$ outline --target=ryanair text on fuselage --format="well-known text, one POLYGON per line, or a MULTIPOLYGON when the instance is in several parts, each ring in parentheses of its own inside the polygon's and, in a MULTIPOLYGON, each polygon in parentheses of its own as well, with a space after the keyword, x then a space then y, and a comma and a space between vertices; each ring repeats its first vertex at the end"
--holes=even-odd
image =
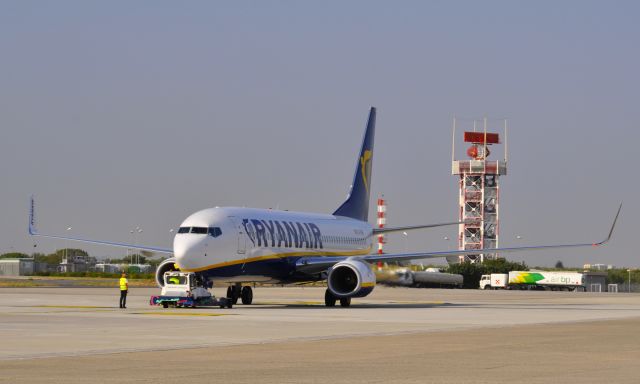
POLYGON ((243 219, 242 222, 246 232, 253 245, 259 247, 267 247, 306 248, 323 249, 321 230, 315 223, 309 223, 289 221, 247 219, 243 219))

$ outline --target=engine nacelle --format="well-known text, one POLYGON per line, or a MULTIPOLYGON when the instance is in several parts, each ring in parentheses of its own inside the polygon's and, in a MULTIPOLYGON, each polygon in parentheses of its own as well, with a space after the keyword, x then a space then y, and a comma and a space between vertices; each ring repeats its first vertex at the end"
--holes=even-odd
POLYGON ((328 275, 328 287, 332 294, 338 298, 357 297, 365 297, 373 291, 376 283, 376 278, 368 263, 355 259, 348 259, 334 265, 328 275))
POLYGON ((165 260, 160 264, 158 266, 156 271, 155 278, 157 284, 161 289, 164 285, 164 276, 165 272, 174 271, 180 271, 176 264, 176 259, 172 257, 165 260))

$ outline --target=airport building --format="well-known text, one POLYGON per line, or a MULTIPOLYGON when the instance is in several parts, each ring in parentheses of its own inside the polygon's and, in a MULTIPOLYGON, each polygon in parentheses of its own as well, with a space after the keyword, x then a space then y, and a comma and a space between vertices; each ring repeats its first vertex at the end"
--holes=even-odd
POLYGON ((616 267, 615 266, 608 264, 610 265, 604 264, 584 264, 582 269, 589 270, 602 271, 614 269, 616 267))
POLYGON ((35 271, 35 262, 33 258, 17 258, 13 259, 0 259, 0 276, 22 276, 33 275, 35 271))
POLYGON ((93 270, 96 264, 96 258, 90 256, 80 255, 65 255, 62 260, 58 267, 58 272, 85 272, 93 270))
POLYGON ((586 292, 606 292, 610 290, 606 282, 607 276, 607 272, 584 272, 584 284, 586 292))

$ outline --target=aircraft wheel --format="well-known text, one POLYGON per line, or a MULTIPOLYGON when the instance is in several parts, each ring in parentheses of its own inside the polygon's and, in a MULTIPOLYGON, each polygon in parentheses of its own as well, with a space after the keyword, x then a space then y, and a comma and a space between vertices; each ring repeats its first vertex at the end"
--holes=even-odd
POLYGON ((167 304, 169 303, 163 302, 162 304, 163 308, 168 308, 169 305, 167 304))
POLYGON ((328 288, 325 292, 325 305, 328 307, 334 307, 336 303, 337 299, 331 292, 328 288))
POLYGON ((342 298, 340 299, 340 303, 341 307, 349 307, 351 304, 351 298, 349 297, 347 298, 342 298))
POLYGON ((227 298, 234 304, 238 303, 237 302, 239 297, 240 291, 239 287, 235 286, 229 286, 227 289, 227 298))
POLYGON ((250 286, 246 286, 242 288, 241 293, 241 298, 242 304, 247 305, 248 305, 252 304, 253 294, 252 289, 250 286))
POLYGON ((233 285, 233 303, 234 305, 237 304, 239 297, 240 299, 241 294, 241 290, 242 288, 241 284, 237 283, 234 287, 233 285))

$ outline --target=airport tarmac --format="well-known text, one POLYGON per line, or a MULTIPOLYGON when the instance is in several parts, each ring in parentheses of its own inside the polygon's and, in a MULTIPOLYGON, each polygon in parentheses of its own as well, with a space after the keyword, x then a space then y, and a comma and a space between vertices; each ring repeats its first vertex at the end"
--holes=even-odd
MULTIPOLYGON (((218 379, 233 382, 368 382, 507 383, 526 376, 528 381, 555 382, 567 380, 589 382, 637 380, 640 368, 640 295, 561 292, 493 291, 392 288, 379 286, 369 297, 354 300, 351 308, 324 308, 323 301, 324 288, 311 287, 259 288, 254 289, 254 306, 238 305, 231 309, 164 309, 147 305, 150 298, 158 289, 131 289, 126 310, 118 309, 118 289, 91 288, 0 288, 0 382, 22 383, 43 382, 79 383, 91 380, 101 382, 146 382, 218 379)), ((224 293, 218 287, 213 293, 224 293)))

